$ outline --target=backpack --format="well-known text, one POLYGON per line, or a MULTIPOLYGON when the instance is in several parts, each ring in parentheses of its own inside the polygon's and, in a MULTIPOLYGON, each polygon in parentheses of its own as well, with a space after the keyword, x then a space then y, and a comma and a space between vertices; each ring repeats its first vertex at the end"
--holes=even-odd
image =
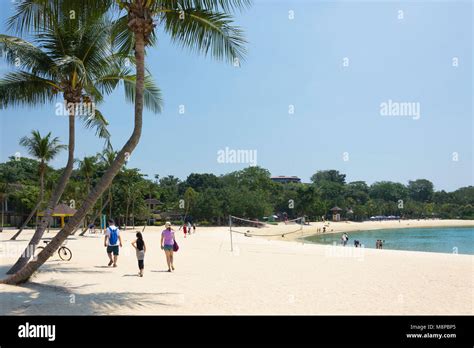
POLYGON ((118 230, 117 228, 113 229, 110 226, 109 229, 110 233, 109 240, 109 245, 113 245, 117 244, 118 238, 118 230))

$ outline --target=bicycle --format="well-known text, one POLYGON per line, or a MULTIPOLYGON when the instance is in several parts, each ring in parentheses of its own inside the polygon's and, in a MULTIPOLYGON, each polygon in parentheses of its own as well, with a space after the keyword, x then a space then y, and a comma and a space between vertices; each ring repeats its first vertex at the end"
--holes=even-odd
MULTIPOLYGON (((58 250, 59 257, 64 261, 70 261, 72 258, 72 251, 68 248, 66 246, 62 245, 58 250)), ((40 250, 44 249, 44 246, 38 246, 35 251, 35 255, 37 255, 40 251, 40 250)), ((44 241, 42 242, 46 244, 46 245, 51 241, 44 241)))

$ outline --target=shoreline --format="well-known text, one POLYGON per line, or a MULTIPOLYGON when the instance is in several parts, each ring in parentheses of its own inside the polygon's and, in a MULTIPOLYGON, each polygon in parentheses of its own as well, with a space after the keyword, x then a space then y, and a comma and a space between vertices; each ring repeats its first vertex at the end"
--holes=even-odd
POLYGON ((278 237, 264 237, 273 240, 277 240, 294 241, 317 235, 323 235, 347 232, 355 232, 372 231, 388 229, 423 228, 461 227, 474 227, 474 220, 456 220, 452 219, 442 220, 419 220, 411 219, 409 220, 402 220, 399 222, 398 220, 380 221, 371 221, 355 222, 351 221, 329 222, 311 222, 309 226, 307 225, 303 226, 302 233, 287 234, 284 238, 278 237), (326 232, 322 232, 323 226, 326 226, 326 232))

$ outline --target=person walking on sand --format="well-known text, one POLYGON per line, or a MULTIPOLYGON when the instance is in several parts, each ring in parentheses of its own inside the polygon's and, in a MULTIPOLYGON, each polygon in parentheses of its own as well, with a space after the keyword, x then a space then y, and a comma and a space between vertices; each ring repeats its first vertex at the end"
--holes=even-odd
POLYGON ((146 246, 141 232, 137 232, 136 235, 137 239, 133 242, 131 243, 132 245, 135 249, 138 262, 139 272, 139 276, 143 278, 144 262, 144 258, 146 250, 146 246))
POLYGON ((161 238, 161 249, 164 250, 168 267, 168 272, 173 272, 171 271, 175 269, 173 263, 173 254, 175 239, 174 232, 171 227, 171 223, 166 221, 165 226, 165 230, 162 231, 161 238))
POLYGON ((183 224, 184 238, 186 238, 187 231, 187 227, 186 223, 183 224))
POLYGON ((108 265, 109 266, 117 267, 117 261, 119 253, 119 247, 122 247, 122 241, 118 227, 116 227, 113 219, 108 220, 109 226, 106 231, 104 242, 104 246, 107 248, 106 250, 110 261, 108 265))
POLYGON ((196 226, 194 222, 192 225, 193 230, 193 234, 196 233, 196 226))
POLYGON ((192 232, 192 227, 190 222, 188 221, 187 227, 188 231, 188 234, 191 234, 192 232))

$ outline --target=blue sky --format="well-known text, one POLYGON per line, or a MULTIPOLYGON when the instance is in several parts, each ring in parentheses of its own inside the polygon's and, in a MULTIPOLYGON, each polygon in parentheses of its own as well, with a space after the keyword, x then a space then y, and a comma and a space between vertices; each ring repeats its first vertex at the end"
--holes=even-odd
MULTIPOLYGON (((217 152, 227 147, 236 150, 257 150, 257 164, 268 169, 274 175, 298 175, 305 181, 318 170, 335 169, 347 174, 347 181, 364 180, 369 183, 384 180, 403 182, 424 177, 434 182, 436 189, 452 190, 473 184, 472 31, 473 10, 471 1, 404 1, 400 2, 370 1, 268 1, 254 1, 252 8, 236 17, 237 24, 244 28, 249 42, 247 59, 240 68, 192 53, 175 45, 160 30, 157 46, 148 50, 147 63, 162 90, 165 104, 161 115, 145 112, 142 140, 130 159, 129 166, 140 168, 145 174, 174 175, 184 180, 191 172, 221 174, 244 168, 249 164, 218 163, 217 152), (381 116, 380 104, 388 101, 417 103, 420 107, 420 119, 409 116, 381 116), (185 114, 179 114, 179 105, 185 105, 185 114), (459 66, 453 67, 453 57, 458 57, 459 66), (290 104, 294 106, 294 114, 289 113, 290 104), (350 65, 342 66, 346 57, 350 65), (295 18, 289 19, 292 10, 295 18)), ((66 142, 67 119, 54 114, 54 104, 40 107, 1 110, 0 162, 22 149, 17 141, 33 129, 52 133, 66 142)), ((113 146, 118 150, 130 135, 133 119, 133 105, 125 104, 122 91, 116 91, 100 108, 110 122, 113 146)), ((95 138, 93 132, 77 127, 77 158, 94 154, 101 149, 103 142, 95 138)), ((1 0, 2 33, 6 31, 5 20, 11 12, 10 1, 1 0)), ((63 166, 66 160, 66 152, 51 164, 56 167, 63 166)), ((7 72, 3 61, 0 66, 0 74, 7 72)))

